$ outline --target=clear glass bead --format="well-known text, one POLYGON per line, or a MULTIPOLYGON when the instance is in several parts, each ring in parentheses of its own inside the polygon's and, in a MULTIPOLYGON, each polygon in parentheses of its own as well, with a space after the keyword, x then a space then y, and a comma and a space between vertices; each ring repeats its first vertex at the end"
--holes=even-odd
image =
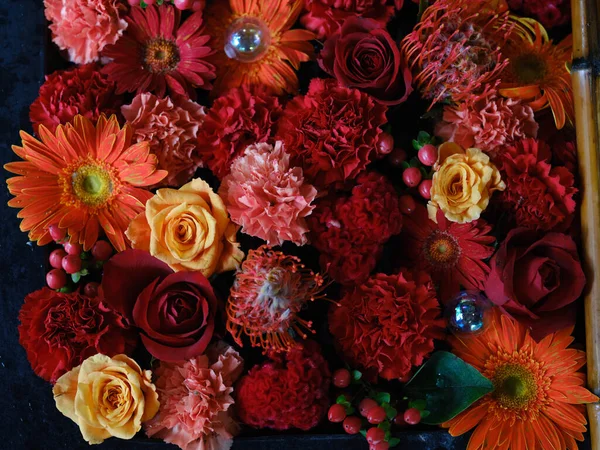
POLYGON ((270 32, 268 26, 260 19, 248 17, 242 17, 231 24, 227 31, 225 40, 224 51, 229 58, 237 60, 241 62, 253 62, 262 58, 266 53, 271 42, 270 32))
POLYGON ((477 291, 462 291, 452 300, 446 305, 445 314, 448 322, 448 326, 451 331, 456 334, 474 334, 483 332, 489 322, 490 312, 492 305, 490 301, 481 293, 477 291))

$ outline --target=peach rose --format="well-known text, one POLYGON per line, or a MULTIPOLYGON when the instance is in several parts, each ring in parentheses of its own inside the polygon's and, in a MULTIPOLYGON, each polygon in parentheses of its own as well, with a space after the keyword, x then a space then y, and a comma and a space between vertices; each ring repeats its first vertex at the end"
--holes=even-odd
POLYGON ((470 148, 466 150, 454 143, 445 143, 440 146, 439 153, 439 159, 436 165, 436 171, 433 176, 431 191, 431 198, 428 204, 429 218, 437 223, 436 217, 438 209, 441 209, 447 219, 453 222, 462 223, 470 222, 478 219, 489 203, 490 198, 494 191, 502 191, 506 188, 499 171, 487 155, 477 148, 470 148))
POLYGON ((148 251, 153 256, 165 262, 175 271, 201 271, 205 277, 235 269, 242 260, 244 255, 236 240, 237 226, 230 221, 224 202, 203 179, 196 178, 179 189, 159 189, 154 197, 147 202, 145 211, 137 216, 131 223, 126 233, 134 248, 148 251))
POLYGON ((84 439, 90 444, 98 444, 112 436, 124 439, 131 439, 141 428, 142 423, 153 418, 159 410, 158 394, 155 387, 151 382, 151 371, 143 371, 135 361, 124 355, 117 355, 112 358, 101 354, 97 354, 88 358, 81 364, 59 378, 53 389, 57 409, 79 426, 84 439))

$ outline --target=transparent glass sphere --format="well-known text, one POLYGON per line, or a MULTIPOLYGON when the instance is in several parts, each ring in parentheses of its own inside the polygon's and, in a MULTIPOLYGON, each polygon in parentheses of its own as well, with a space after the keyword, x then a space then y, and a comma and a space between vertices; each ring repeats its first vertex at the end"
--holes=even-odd
POLYGON ((226 33, 224 51, 229 58, 237 60, 241 62, 253 62, 262 58, 266 53, 271 42, 271 36, 268 26, 260 19, 249 17, 243 17, 233 22, 229 27, 226 33))
POLYGON ((445 306, 445 315, 447 319, 449 329, 455 334, 474 334, 483 332, 489 322, 492 305, 490 301, 481 293, 477 291, 466 291, 462 291, 445 306))

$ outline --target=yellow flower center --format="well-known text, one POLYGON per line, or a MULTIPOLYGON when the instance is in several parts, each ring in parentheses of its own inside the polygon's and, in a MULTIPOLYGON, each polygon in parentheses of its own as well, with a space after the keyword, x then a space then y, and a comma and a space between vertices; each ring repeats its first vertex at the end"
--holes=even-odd
POLYGON ((113 185, 111 176, 104 168, 94 165, 85 165, 80 167, 71 174, 73 192, 80 201, 89 206, 100 206, 106 202, 113 192, 113 185))
POLYGON ((523 366, 511 364, 508 364, 498 369, 493 379, 493 383, 495 387, 494 396, 501 406, 505 408, 514 410, 527 409, 530 403, 537 399, 537 385, 535 376, 523 366))
POLYGON ((145 69, 153 73, 163 73, 172 71, 176 68, 180 60, 179 50, 175 42, 161 38, 157 38, 149 41, 146 45, 144 52, 144 63, 145 69))
POLYGON ((424 242, 424 252, 427 259, 433 267, 447 268, 455 265, 460 255, 460 248, 455 237, 454 237, 448 233, 437 230, 424 242))
POLYGON ((536 54, 528 53, 530 54, 524 54, 517 57, 512 61, 512 67, 519 81, 525 84, 534 84, 542 80, 546 76, 547 68, 545 61, 536 54))

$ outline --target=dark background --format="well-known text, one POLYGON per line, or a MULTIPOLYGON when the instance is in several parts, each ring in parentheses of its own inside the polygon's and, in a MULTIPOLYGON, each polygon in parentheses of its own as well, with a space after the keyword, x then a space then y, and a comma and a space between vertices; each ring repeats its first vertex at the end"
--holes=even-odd
MULTIPOLYGON (((72 450, 91 448, 82 438, 76 425, 56 410, 50 384, 35 376, 18 341, 18 313, 24 297, 30 292, 44 285, 46 251, 29 243, 26 234, 19 231, 19 221, 16 217, 17 211, 5 206, 10 197, 5 183, 8 173, 0 168, 2 182, 0 188, 0 437, 0 449, 23 450, 67 449, 72 450)), ((0 166, 15 158, 9 146, 19 143, 19 129, 32 132, 28 114, 29 106, 36 97, 46 69, 53 62, 46 60, 47 32, 42 0, 2 0, 0 4, 0 166)), ((333 449, 364 450, 368 447, 363 437, 329 433, 341 433, 341 427, 335 426, 332 431, 326 424, 314 434, 299 435, 290 433, 267 436, 256 435, 236 438, 233 450, 267 450, 284 449, 329 450, 333 449)), ((409 431, 398 435, 401 439, 398 450, 460 450, 466 448, 467 437, 453 439, 443 430, 409 431)), ((134 450, 178 448, 161 442, 138 439, 124 441, 113 438, 98 446, 99 450, 120 449, 134 450)), ((588 449, 590 445, 581 445, 581 449, 588 449)))

